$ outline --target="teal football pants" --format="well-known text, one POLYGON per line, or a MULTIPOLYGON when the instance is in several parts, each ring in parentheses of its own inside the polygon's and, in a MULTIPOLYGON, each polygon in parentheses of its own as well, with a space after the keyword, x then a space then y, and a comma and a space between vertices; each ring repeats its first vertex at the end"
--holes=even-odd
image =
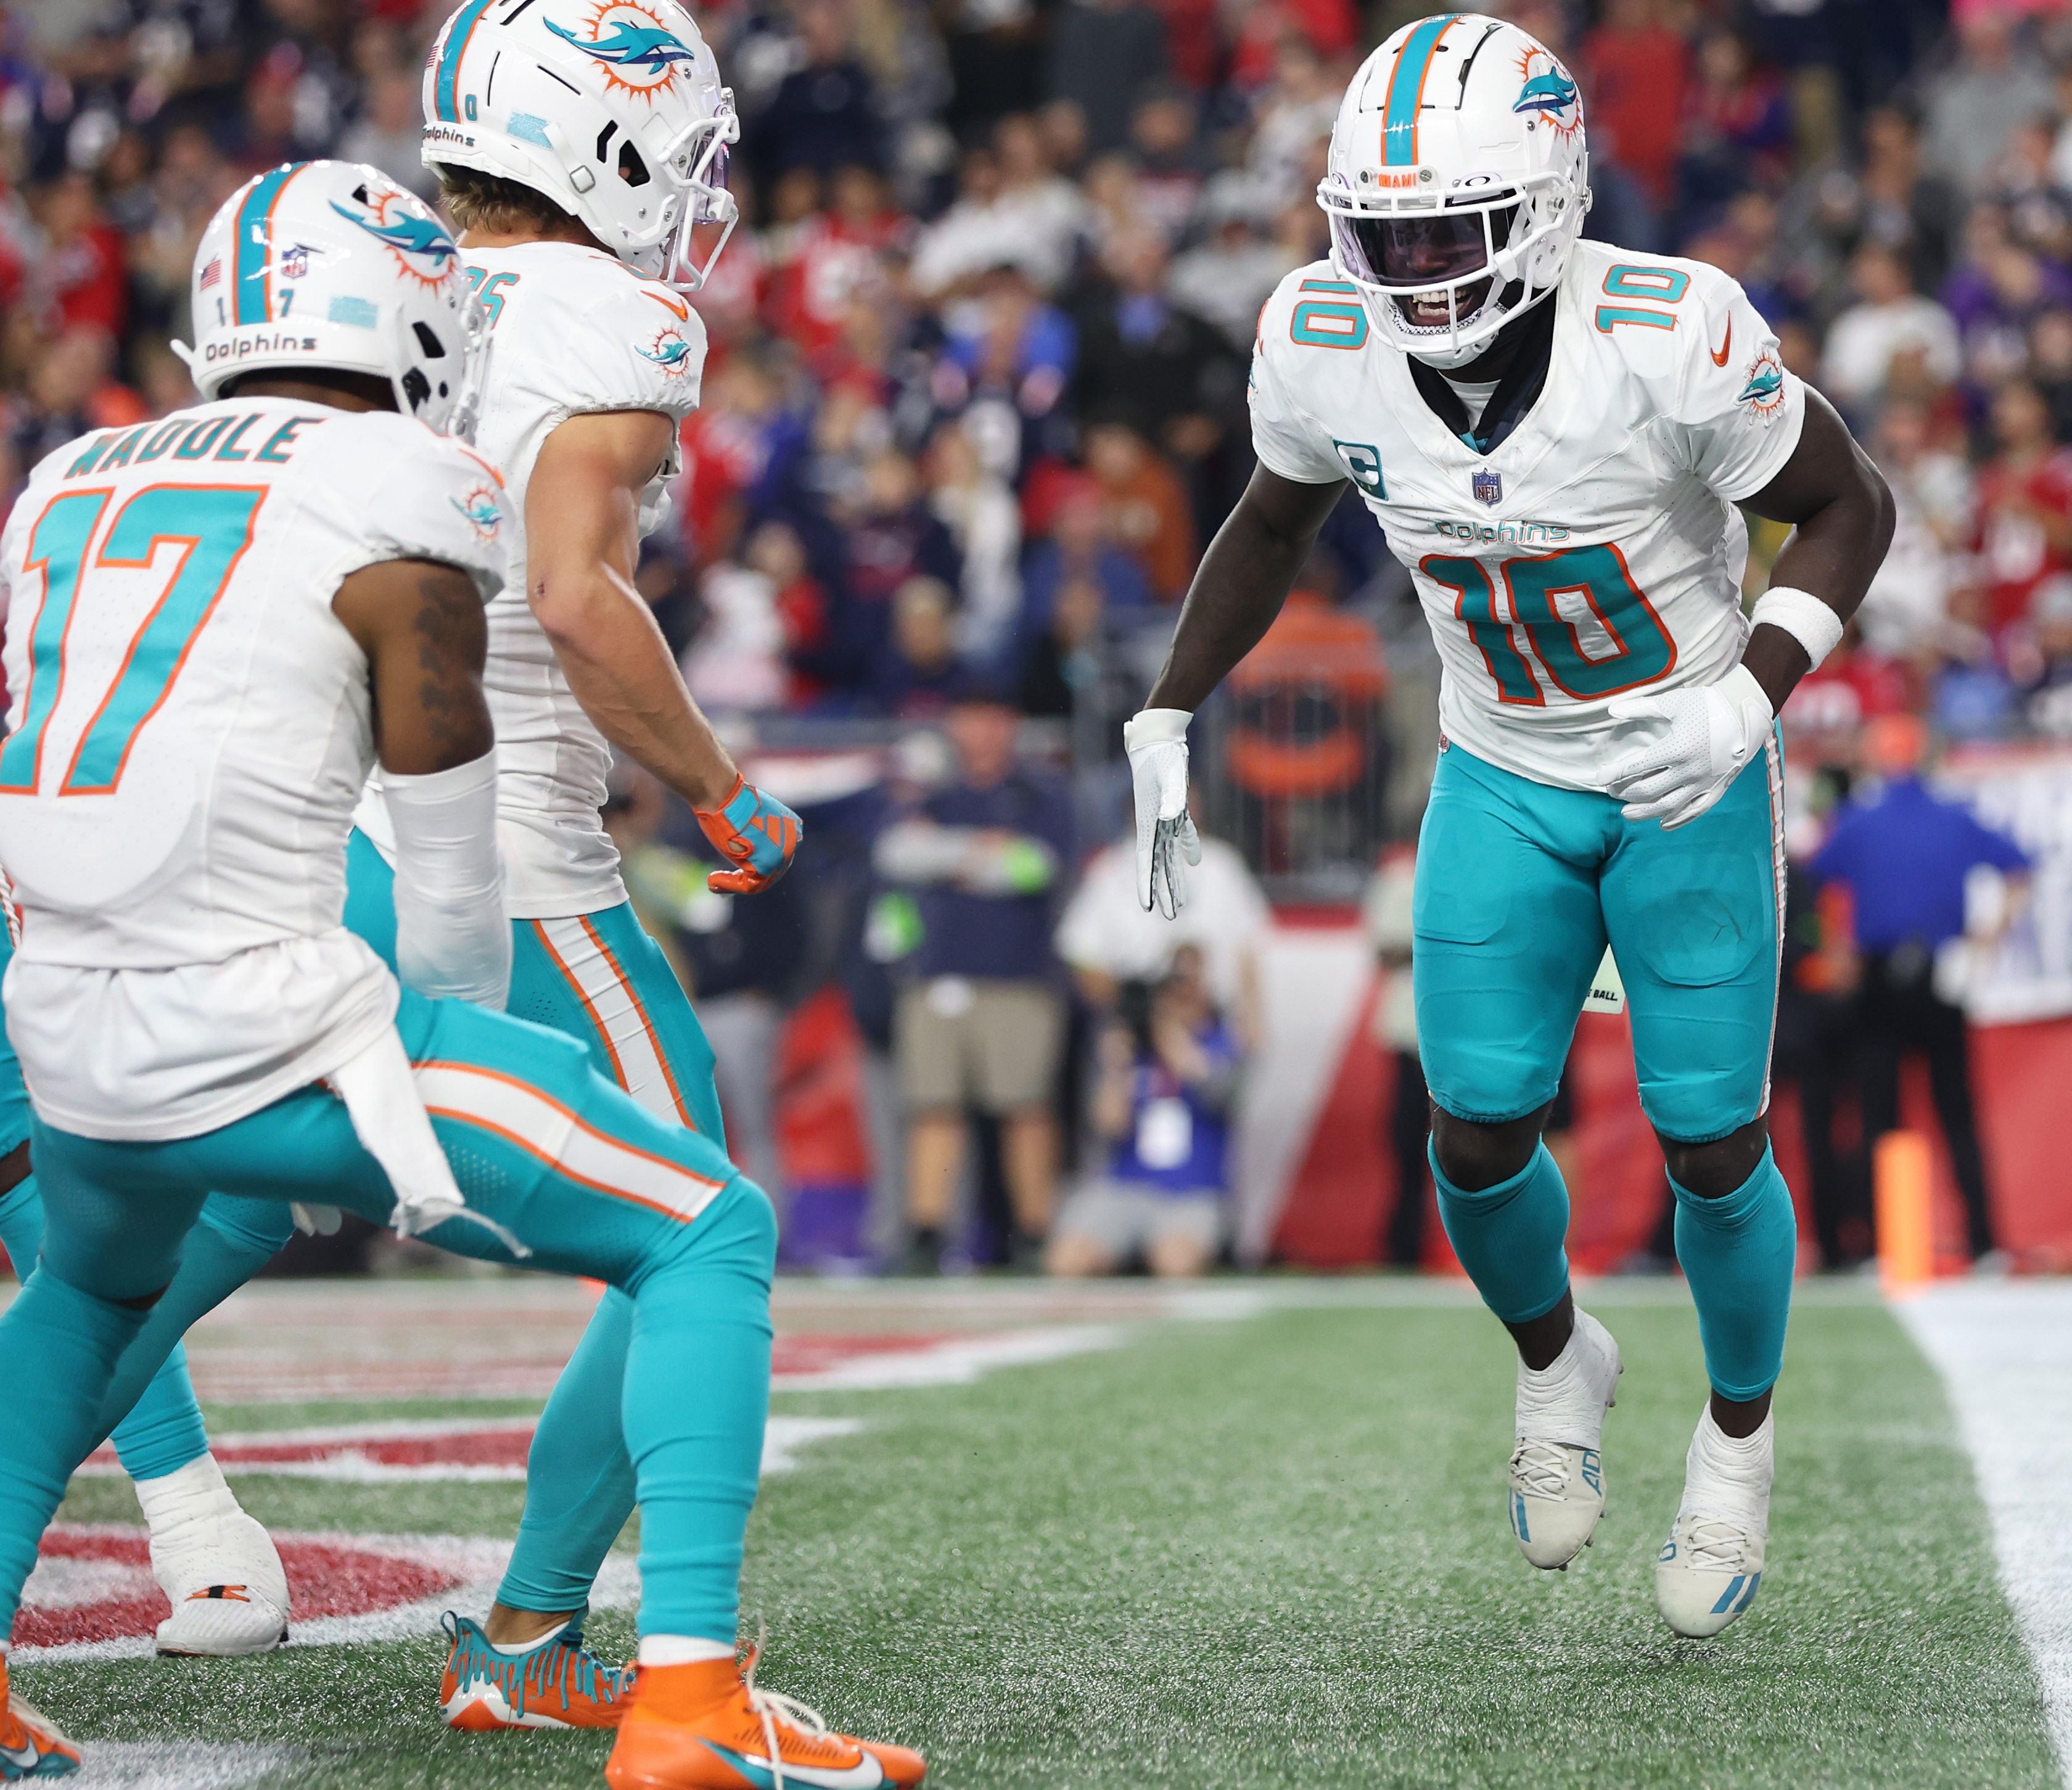
POLYGON ((1763 762, 1749 767, 1708 814, 1677 830, 1624 819, 1617 798, 1540 784, 1477 759, 1455 743, 1441 755, 1420 838, 1413 903, 1413 975, 1421 1059, 1433 1098, 1455 1117, 1488 1124, 1521 1117, 1552 1100, 1589 983, 1609 941, 1626 986, 1642 1106, 1657 1132, 1679 1142, 1705 1142, 1729 1135, 1765 1110, 1777 989, 1782 909, 1782 756, 1774 742, 1763 762))
MULTIPOLYGON (((643 1632, 734 1639, 743 1532, 755 1492, 768 1395, 775 1219, 762 1192, 738 1175, 716 1145, 650 1114, 591 1069, 585 1049, 558 1034, 456 1002, 429 1002, 404 991, 397 1023, 434 1127, 474 1209, 531 1249, 524 1265, 605 1280, 631 1303, 618 1422, 643 1511, 643 1632)), ((142 1307, 171 1282, 161 1307, 180 1291, 183 1246, 209 1197, 339 1205, 386 1223, 394 1204, 384 1175, 360 1145, 343 1105, 327 1091, 309 1087, 236 1123, 191 1139, 145 1143, 88 1140, 36 1123, 31 1134, 47 1212, 40 1265, 0 1323, 0 1356, 10 1368, 13 1441, 0 1459, 0 1634, 11 1623, 41 1536, 75 1467, 105 1434, 105 1395, 121 1363, 139 1372, 151 1320, 142 1307)), ((515 1257, 489 1227, 455 1218, 428 1233, 443 1249, 502 1263, 515 1257)), ((191 1317, 176 1311, 154 1332, 163 1356, 191 1317)))
MULTIPOLYGON (((188 1373, 184 1349, 177 1339, 143 1385, 133 1389, 111 1437, 123 1468, 134 1480, 147 1480, 171 1474, 201 1457, 209 1449, 206 1430, 188 1373)), ((0 1242, 20 1278, 26 1281, 35 1265, 41 1246, 45 1216, 34 1172, 0 1196, 0 1242)), ((32 1118, 18 1060, 0 1025, 0 1158, 10 1154, 28 1139, 32 1118)), ((240 1284, 277 1252, 280 1241, 253 1241, 232 1215, 212 1210, 204 1219, 221 1228, 205 1241, 209 1253, 227 1257, 240 1269, 233 1285, 240 1284)), ((13 948, 4 926, 0 928, 0 977, 3 976, 13 948)))
MULTIPOLYGON (((598 1073, 617 1082, 651 1112, 689 1127, 723 1149, 724 1131, 713 1071, 714 1055, 680 982, 627 903, 591 916, 514 922, 514 969, 507 1011, 582 1042, 598 1073)), ((607 1553, 635 1507, 634 1471, 616 1417, 634 1318, 629 1302, 615 1289, 607 1290, 556 1385, 536 1430, 528 1458, 526 1502, 517 1540, 497 1601, 509 1607, 550 1614, 582 1610, 607 1553)), ((393 873, 369 840, 356 830, 348 846, 347 924, 394 966, 393 873)))
MULTIPOLYGON (((1642 1106, 1659 1134, 1679 1143, 1704 1143, 1729 1136, 1766 1110, 1782 935, 1782 753, 1774 737, 1762 763, 1749 767, 1706 816, 1677 830, 1624 819, 1615 797, 1547 786, 1503 770, 1452 744, 1441 755, 1420 836, 1413 907, 1413 973, 1422 1066, 1436 1104, 1462 1120, 1498 1124, 1530 1115, 1553 1098, 1589 984, 1609 941, 1626 986, 1642 1106)), ((1697 1306, 1709 1376, 1722 1396, 1744 1401, 1769 1388, 1780 1368, 1796 1240, 1790 1193, 1769 1154, 1744 1187, 1718 1200, 1677 1190, 1677 1247, 1697 1306)), ((1568 1191, 1544 1147, 1510 1181, 1472 1193, 1451 1184, 1433 1158, 1440 1209, 1457 1254, 1493 1311, 1509 1323, 1526 1322, 1554 1307, 1567 1289, 1568 1191)))

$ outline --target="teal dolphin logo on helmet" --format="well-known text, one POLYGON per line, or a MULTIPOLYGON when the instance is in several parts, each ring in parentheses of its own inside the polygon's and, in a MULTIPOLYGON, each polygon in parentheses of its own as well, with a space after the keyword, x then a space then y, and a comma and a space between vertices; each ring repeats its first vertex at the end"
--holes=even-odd
POLYGON ((403 213, 392 221, 364 216, 332 200, 331 208, 402 256, 430 259, 436 273, 442 275, 449 261, 457 257, 457 246, 434 220, 403 213))
POLYGON ((609 36, 586 39, 549 19, 543 21, 550 31, 594 58, 616 68, 640 68, 652 75, 667 75, 672 63, 696 61, 696 52, 670 31, 659 26, 639 27, 623 19, 615 20, 609 36))
POLYGON ((1576 103, 1578 95, 1575 83, 1557 68, 1527 79, 1511 109, 1514 113, 1563 113, 1576 103))

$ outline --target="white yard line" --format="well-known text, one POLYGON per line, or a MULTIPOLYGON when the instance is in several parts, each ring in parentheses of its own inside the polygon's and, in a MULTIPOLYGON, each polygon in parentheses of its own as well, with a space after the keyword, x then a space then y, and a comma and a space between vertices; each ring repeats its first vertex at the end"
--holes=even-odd
POLYGON ((297 1748, 249 1744, 174 1741, 167 1742, 92 1742, 83 1745, 83 1767, 74 1780, 84 1790, 119 1786, 124 1790, 235 1790, 272 1772, 295 1766, 304 1756, 297 1748))
POLYGON ((2000 1578, 2041 1680, 2061 1770, 2072 1764, 2072 1285, 2055 1282, 2004 1284, 1961 1283, 1938 1286, 1894 1304, 1897 1314, 1944 1379, 1990 1517, 2000 1578))

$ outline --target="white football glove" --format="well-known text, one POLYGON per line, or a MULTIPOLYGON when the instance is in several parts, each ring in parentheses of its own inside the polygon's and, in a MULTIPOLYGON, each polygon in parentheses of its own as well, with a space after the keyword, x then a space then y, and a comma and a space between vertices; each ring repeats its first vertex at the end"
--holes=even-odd
POLYGON ((1126 723, 1123 739, 1132 770, 1137 826, 1137 887, 1140 905, 1172 920, 1187 901, 1186 866, 1200 864, 1202 853, 1188 809, 1188 752, 1185 733, 1192 718, 1190 711, 1147 708, 1126 723))
POLYGON ((1659 695, 1625 697, 1610 702, 1605 713, 1616 722, 1647 724, 1654 737, 1613 763, 1607 774, 1609 792, 1623 802, 1622 814, 1630 821, 1659 818, 1665 830, 1681 826, 1702 816, 1715 804, 1741 770, 1762 751, 1775 719, 1768 697, 1745 665, 1737 665, 1725 678, 1712 685, 1686 687, 1659 695))

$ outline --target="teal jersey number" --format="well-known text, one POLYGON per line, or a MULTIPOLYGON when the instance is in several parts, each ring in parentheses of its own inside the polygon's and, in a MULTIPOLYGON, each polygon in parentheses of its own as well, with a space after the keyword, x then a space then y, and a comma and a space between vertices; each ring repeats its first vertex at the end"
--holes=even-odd
MULTIPOLYGON (((147 567, 165 542, 182 547, 167 585, 132 636, 105 695, 83 733, 57 792, 63 796, 114 792, 138 735, 163 705, 251 538, 265 488, 162 485, 138 492, 115 516, 92 567, 147 567)), ((81 491, 55 499, 31 530, 27 566, 46 573, 46 594, 30 644, 29 694, 23 726, 0 750, 0 789, 31 792, 38 787, 43 732, 66 681, 68 636, 88 584, 85 551, 111 492, 81 491)))
POLYGON ((68 492, 53 500, 31 529, 24 574, 43 573, 46 592, 30 642, 23 722, 0 749, 0 791, 33 792, 38 783, 43 730, 61 693, 64 643, 86 549, 113 492, 105 489, 68 492))
POLYGON ((493 275, 484 281, 484 269, 464 265, 462 270, 470 283, 471 290, 480 298, 487 313, 490 327, 493 328, 500 320, 504 302, 504 288, 515 286, 523 277, 517 274, 507 272, 493 275))
POLYGON ((1646 596, 1634 581, 1620 549, 1609 544, 1571 548, 1551 555, 1511 559, 1501 564, 1510 619, 1498 616, 1490 572, 1478 560, 1435 557, 1421 563, 1426 575, 1457 593, 1455 609, 1498 686, 1500 702, 1543 706, 1545 697, 1512 632, 1519 628, 1557 689, 1578 700, 1599 700, 1654 682, 1673 671, 1677 658, 1675 645, 1646 596), (1576 625, 1562 615, 1555 601, 1557 593, 1578 594, 1617 649, 1602 658, 1586 656, 1576 625))
POLYGON ((1487 570, 1476 559, 1431 556, 1422 562, 1421 568, 1430 578, 1457 591, 1456 615, 1465 623, 1470 640, 1481 652, 1498 689, 1500 702, 1543 706, 1545 700, 1528 662, 1517 648, 1510 626, 1496 616, 1493 586, 1487 570))

